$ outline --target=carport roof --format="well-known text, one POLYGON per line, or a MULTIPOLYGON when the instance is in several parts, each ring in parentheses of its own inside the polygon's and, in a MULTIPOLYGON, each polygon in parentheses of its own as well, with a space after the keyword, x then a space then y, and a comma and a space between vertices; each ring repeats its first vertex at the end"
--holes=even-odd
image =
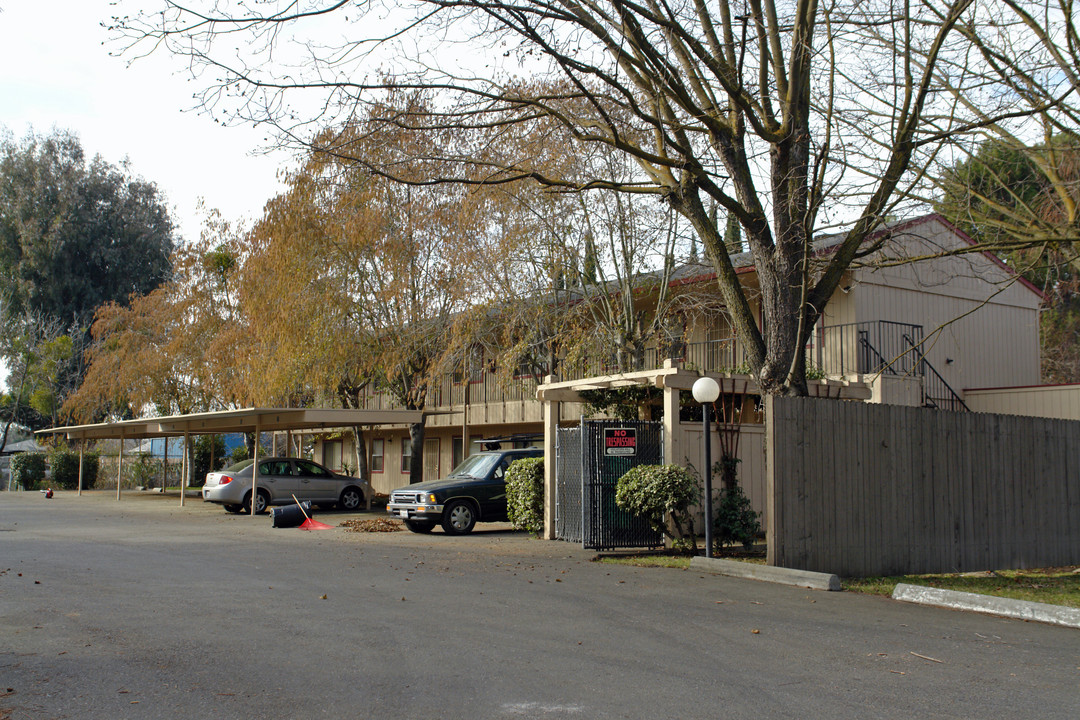
POLYGON ((306 430, 368 425, 407 424, 423 422, 423 411, 287 408, 248 408, 244 409, 129 420, 114 422, 56 427, 40 431, 36 434, 64 435, 69 440, 88 439, 139 438, 177 436, 185 433, 202 434, 286 430, 306 430))

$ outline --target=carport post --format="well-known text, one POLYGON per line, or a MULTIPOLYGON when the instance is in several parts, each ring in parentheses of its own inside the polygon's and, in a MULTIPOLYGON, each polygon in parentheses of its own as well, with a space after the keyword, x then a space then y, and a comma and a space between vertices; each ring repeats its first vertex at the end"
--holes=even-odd
POLYGON ((124 448, 124 437, 123 430, 120 431, 120 440, 118 457, 117 480, 117 500, 121 500, 121 488, 122 472, 124 448))
MULTIPOLYGON (((556 440, 561 407, 559 401, 553 401, 546 398, 542 401, 544 429, 544 510, 544 539, 551 540, 557 539, 556 528, 556 504, 557 492, 556 477, 557 473, 556 460, 556 440)), ((544 383, 554 382, 554 377, 550 375, 545 378, 544 383)))
POLYGON ((80 438, 79 453, 78 485, 78 491, 77 495, 81 497, 83 486, 83 467, 85 443, 85 437, 80 438))
POLYGON ((188 473, 189 473, 189 462, 190 440, 189 431, 185 428, 184 437, 184 445, 180 489, 180 506, 184 507, 188 473))
POLYGON ((259 462, 259 447, 260 433, 261 427, 257 418, 255 426, 255 437, 253 453, 252 491, 251 496, 251 516, 253 519, 256 515, 257 491, 258 466, 259 462))

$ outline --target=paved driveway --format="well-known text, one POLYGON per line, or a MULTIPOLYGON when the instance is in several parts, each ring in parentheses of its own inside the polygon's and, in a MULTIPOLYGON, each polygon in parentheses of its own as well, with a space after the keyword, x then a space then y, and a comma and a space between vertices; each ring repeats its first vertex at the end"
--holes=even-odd
MULTIPOLYGON (((38 493, 0 493, 0 719, 45 718, 812 718, 1075 718, 1080 704, 1080 631, 898 603, 888 599, 812 591, 690 572, 600 565, 580 548, 496 529, 459 537, 271 529, 270 518, 233 516, 194 500, 181 510, 174 499, 131 495, 118 503, 107 493, 61 494, 49 501, 38 493)), ((334 524, 351 515, 320 514, 334 524)))

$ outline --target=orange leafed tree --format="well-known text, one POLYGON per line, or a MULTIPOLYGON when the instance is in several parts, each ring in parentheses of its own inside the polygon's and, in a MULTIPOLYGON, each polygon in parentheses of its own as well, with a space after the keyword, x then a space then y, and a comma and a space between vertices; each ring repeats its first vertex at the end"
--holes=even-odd
MULTIPOLYGON (((261 371, 252 380, 260 395, 337 402, 346 407, 358 407, 369 389, 387 391, 401 408, 424 410, 433 379, 441 373, 452 325, 462 312, 491 290, 483 268, 490 236, 481 196, 459 185, 405 185, 389 181, 360 164, 315 151, 289 180, 287 192, 271 201, 249 237, 249 257, 242 271, 242 303, 251 320, 251 335, 260 356, 261 371)), ((391 156, 414 137, 382 127, 376 133, 363 121, 333 131, 336 146, 350 146, 350 154, 391 156)), ((423 425, 412 426, 412 479, 418 480, 422 471, 423 425)))
POLYGON ((109 303, 98 310, 92 328, 93 344, 87 355, 89 368, 81 386, 65 403, 64 412, 77 421, 90 421, 110 417, 133 417, 151 411, 162 415, 235 407, 252 401, 245 372, 251 363, 237 362, 249 355, 249 342, 233 285, 240 260, 237 234, 215 213, 211 213, 200 241, 174 251, 172 278, 148 295, 133 298, 129 307, 109 303))

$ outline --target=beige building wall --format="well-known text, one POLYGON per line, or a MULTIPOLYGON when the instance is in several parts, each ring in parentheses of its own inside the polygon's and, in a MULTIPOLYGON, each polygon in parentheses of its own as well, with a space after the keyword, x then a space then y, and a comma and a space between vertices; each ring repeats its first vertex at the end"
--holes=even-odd
POLYGON ((971 410, 978 412, 1080 420, 1080 384, 1065 385, 976 389, 964 391, 964 400, 971 410))
MULTIPOLYGON (((1041 296, 1000 264, 980 252, 908 264, 858 271, 850 295, 857 295, 857 322, 884 320, 923 325, 924 351, 929 362, 958 393, 964 388, 1038 384, 1040 378, 1039 333, 1038 318, 1041 296)), ((917 226, 918 233, 905 236, 890 252, 890 258, 917 257, 944 250, 968 247, 946 224, 935 220, 917 226)))

